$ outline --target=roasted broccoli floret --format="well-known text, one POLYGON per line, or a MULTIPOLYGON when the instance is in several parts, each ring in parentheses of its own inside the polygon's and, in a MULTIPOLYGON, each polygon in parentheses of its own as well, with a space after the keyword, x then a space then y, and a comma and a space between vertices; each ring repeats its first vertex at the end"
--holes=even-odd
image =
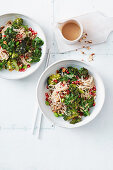
POLYGON ((18 29, 21 25, 22 27, 23 21, 23 19, 22 18, 19 18, 15 19, 12 25, 15 29, 18 29))
POLYGON ((71 67, 66 68, 68 69, 69 73, 79 76, 79 70, 77 68, 71 67))
POLYGON ((42 46, 44 44, 43 40, 42 40, 38 37, 36 37, 36 38, 32 40, 32 45, 34 48, 38 48, 42 46))
POLYGON ((87 78, 89 76, 88 71, 87 69, 83 67, 83 68, 80 69, 79 72, 82 77, 83 75, 83 78, 87 78))
POLYGON ((74 124, 80 122, 81 121, 81 117, 75 117, 77 118, 73 118, 70 122, 70 124, 74 124))
POLYGON ((61 75, 60 77, 60 74, 52 74, 52 75, 48 77, 47 82, 48 85, 52 85, 56 84, 54 80, 56 80, 60 79, 61 75))
POLYGON ((13 51, 12 58, 18 58, 18 54, 14 52, 13 51))
POLYGON ((41 49, 37 48, 33 51, 31 58, 32 60, 29 62, 31 63, 40 61, 40 58, 42 53, 41 49))
POLYGON ((16 71, 19 71, 19 66, 18 68, 17 61, 16 60, 12 60, 12 64, 16 71))

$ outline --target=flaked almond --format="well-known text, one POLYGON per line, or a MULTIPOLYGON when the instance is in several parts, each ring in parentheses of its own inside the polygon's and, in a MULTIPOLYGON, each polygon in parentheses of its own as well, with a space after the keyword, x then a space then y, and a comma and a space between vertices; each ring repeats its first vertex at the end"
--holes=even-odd
POLYGON ((7 44, 7 42, 5 41, 3 41, 3 44, 7 44))
POLYGON ((82 38, 83 40, 86 39, 86 36, 83 36, 82 38))
POLYGON ((92 49, 88 46, 87 49, 88 50, 92 49))
POLYGON ((96 53, 92 53, 91 56, 94 56, 95 54, 96 53))
POLYGON ((83 54, 85 54, 85 52, 83 51, 80 52, 83 54))
POLYGON ((89 40, 88 43, 92 43, 92 40, 89 40))
POLYGON ((82 38, 78 41, 81 42, 82 42, 82 38))
POLYGON ((94 59, 93 60, 93 55, 89 55, 89 59, 88 57, 89 62, 93 61, 94 59))
POLYGON ((63 67, 62 72, 65 72, 66 70, 66 68, 64 68, 63 67))

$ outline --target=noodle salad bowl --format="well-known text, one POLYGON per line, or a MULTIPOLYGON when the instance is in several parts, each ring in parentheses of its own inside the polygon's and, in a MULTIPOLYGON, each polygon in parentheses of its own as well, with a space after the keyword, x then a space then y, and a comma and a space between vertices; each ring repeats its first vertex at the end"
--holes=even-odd
POLYGON ((35 21, 28 17, 21 14, 12 13, 8 14, 2 15, 0 17, 0 76, 1 78, 10 79, 19 79, 24 78, 28 76, 34 72, 35 70, 39 68, 45 57, 46 49, 46 39, 42 29, 40 27, 35 21))
POLYGON ((39 80, 37 87, 37 98, 39 106, 44 116, 50 120, 53 124, 62 127, 69 128, 73 128, 82 126, 86 124, 95 118, 99 113, 104 103, 105 95, 105 91, 103 83, 100 77, 96 71, 90 66, 80 61, 74 60, 63 60, 55 63, 49 66, 42 74, 39 80), (73 75, 73 71, 74 73, 76 75, 73 75))

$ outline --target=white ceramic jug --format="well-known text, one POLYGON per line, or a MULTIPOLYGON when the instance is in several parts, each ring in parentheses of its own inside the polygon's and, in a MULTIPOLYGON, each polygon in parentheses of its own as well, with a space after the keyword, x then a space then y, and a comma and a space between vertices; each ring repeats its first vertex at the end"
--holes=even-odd
POLYGON ((62 38, 66 44, 71 44, 69 45, 76 43, 81 37, 83 33, 83 26, 82 25, 78 20, 74 19, 71 19, 67 20, 63 21, 65 22, 61 22, 57 23, 58 25, 57 24, 59 31, 60 34, 59 34, 62 38), (62 28, 63 28, 65 24, 67 24, 68 23, 73 23, 77 24, 80 28, 80 34, 78 38, 74 40, 69 40, 64 37, 62 33, 62 28))

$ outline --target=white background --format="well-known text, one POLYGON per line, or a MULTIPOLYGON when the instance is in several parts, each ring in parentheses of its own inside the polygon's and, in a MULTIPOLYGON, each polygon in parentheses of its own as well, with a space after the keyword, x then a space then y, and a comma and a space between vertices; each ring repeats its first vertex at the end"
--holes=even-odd
POLYGON ((64 54, 59 54, 57 48, 54 36, 54 31, 53 24, 60 19, 78 15, 86 12, 100 10, 109 16, 113 16, 113 0, 34 0, 30 1, 26 0, 2 0, 0 3, 0 15, 11 12, 21 13, 33 18, 42 26, 47 37, 48 46, 51 50, 51 59, 50 63, 65 58, 83 59, 88 63, 94 66, 95 68, 100 74, 104 82, 106 90, 106 98, 105 103, 98 117, 89 124, 79 128, 73 129, 66 129, 54 127, 45 119, 43 119, 41 130, 41 139, 39 140, 31 134, 31 130, 36 112, 36 85, 39 77, 43 70, 44 64, 32 75, 22 80, 12 81, 0 79, 0 151, 0 170, 113 170, 113 33, 111 33, 106 43, 94 46, 92 48, 88 53, 94 52, 96 54, 93 62, 89 63, 87 59, 89 56, 82 56, 80 52, 72 52, 64 54))

